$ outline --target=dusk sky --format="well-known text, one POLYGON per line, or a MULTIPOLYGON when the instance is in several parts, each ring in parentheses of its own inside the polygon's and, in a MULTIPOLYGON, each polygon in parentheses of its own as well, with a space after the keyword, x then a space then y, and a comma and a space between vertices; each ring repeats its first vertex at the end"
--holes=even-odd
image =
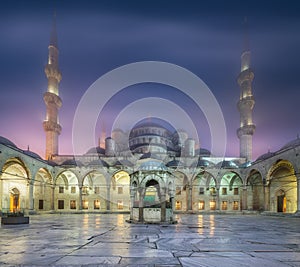
MULTIPOLYGON (((142 61, 161 61, 176 64, 194 73, 206 83, 218 101, 223 113, 227 129, 227 156, 239 156, 239 141, 235 133, 239 125, 239 115, 237 107, 240 91, 236 80, 240 70, 240 57, 244 47, 245 34, 244 17, 248 20, 248 36, 252 59, 252 68, 254 72, 253 93, 256 101, 253 114, 253 120, 256 125, 256 131, 253 138, 253 159, 269 150, 276 151, 300 134, 300 114, 299 110, 300 92, 299 80, 300 70, 300 4, 296 1, 252 1, 0 1, 0 8, 0 83, 1 97, 0 118, 1 124, 0 135, 9 139, 22 149, 27 149, 27 145, 33 151, 44 157, 45 145, 45 134, 41 125, 45 117, 45 105, 42 97, 47 88, 47 80, 44 73, 44 67, 47 62, 48 48, 53 17, 53 11, 56 10, 60 69, 63 77, 60 86, 60 95, 63 101, 63 105, 59 112, 60 122, 63 128, 60 138, 60 154, 72 154, 72 126, 75 110, 85 91, 102 75, 122 65, 142 61)), ((157 84, 141 84, 130 88, 126 88, 110 101, 105 110, 106 118, 104 124, 108 132, 117 113, 132 102, 144 97, 162 97, 175 103, 185 110, 196 124, 202 147, 210 149, 210 132, 204 117, 189 99, 173 88, 157 84)), ((97 128, 100 137, 101 121, 97 128)))

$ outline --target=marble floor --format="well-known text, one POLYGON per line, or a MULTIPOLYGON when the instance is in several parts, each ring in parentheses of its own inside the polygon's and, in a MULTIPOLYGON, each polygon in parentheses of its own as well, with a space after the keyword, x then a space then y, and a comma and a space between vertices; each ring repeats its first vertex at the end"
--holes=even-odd
POLYGON ((220 266, 224 267, 247 266, 268 266, 272 267, 291 266, 300 266, 300 218, 250 215, 176 215, 178 225, 155 225, 129 224, 124 221, 129 217, 125 214, 86 214, 52 215, 31 215, 29 225, 9 226, 0 226, 0 266, 7 266, 190 266, 220 266))

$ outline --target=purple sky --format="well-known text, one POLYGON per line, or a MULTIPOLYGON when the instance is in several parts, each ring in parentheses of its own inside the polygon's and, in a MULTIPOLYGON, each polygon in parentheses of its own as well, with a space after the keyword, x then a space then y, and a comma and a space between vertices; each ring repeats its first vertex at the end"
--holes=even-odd
MULTIPOLYGON (((223 112, 227 128, 227 156, 239 156, 239 143, 236 133, 239 123, 239 114, 236 108, 240 90, 236 82, 240 69, 240 56, 243 49, 244 32, 243 19, 248 16, 250 46, 252 54, 252 65, 255 75, 253 91, 256 102, 254 109, 254 122, 257 127, 253 140, 253 159, 269 150, 276 151, 300 132, 300 113, 298 109, 300 94, 299 80, 300 36, 300 9, 296 1, 247 1, 199 1, 56 1, 0 1, 0 72, 1 107, 0 118, 1 123, 0 134, 25 150, 29 144, 31 150, 43 156, 45 148, 45 135, 42 128, 42 122, 45 117, 45 107, 42 94, 47 90, 47 81, 43 71, 47 60, 48 47, 54 7, 56 9, 60 67, 63 77, 60 87, 60 95, 63 101, 63 106, 60 111, 60 122, 63 128, 60 138, 60 154, 72 154, 72 121, 78 103, 84 93, 94 81, 107 72, 115 68, 132 62, 148 60, 169 62, 186 68, 200 77, 209 87, 219 102, 223 112)), ((110 114, 104 122, 109 129, 110 120, 125 106, 140 97, 153 96, 167 98, 180 106, 190 115, 198 129, 202 147, 210 148, 210 136, 207 123, 201 114, 196 116, 191 102, 173 89, 155 84, 148 84, 125 89, 110 102, 105 114, 110 114)))

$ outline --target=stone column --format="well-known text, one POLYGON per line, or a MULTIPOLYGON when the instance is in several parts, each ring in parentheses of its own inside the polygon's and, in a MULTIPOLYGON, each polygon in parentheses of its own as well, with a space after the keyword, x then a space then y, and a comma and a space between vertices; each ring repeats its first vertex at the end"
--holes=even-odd
POLYGON ((78 209, 81 210, 82 210, 82 185, 79 185, 79 198, 78 209))
POLYGON ((167 218, 167 221, 170 221, 168 220, 172 221, 174 220, 173 216, 175 208, 175 191, 176 190, 173 189, 169 190, 170 199, 169 197, 169 199, 171 207, 170 206, 171 216, 170 218, 167 218))
POLYGON ((296 213, 300 215, 300 176, 297 176, 297 209, 296 213))
POLYGON ((186 190, 187 194, 187 211, 192 211, 192 185, 187 185, 187 192, 186 190))
POLYGON ((33 212, 34 206, 33 191, 34 187, 33 189, 33 181, 30 181, 29 184, 29 212, 33 212))
POLYGON ((143 202, 144 194, 145 190, 142 188, 137 189, 139 190, 139 222, 143 222, 144 221, 143 214, 143 202))
POLYGON ((216 210, 220 210, 220 202, 219 191, 219 187, 217 187, 216 190, 216 210))
POLYGON ((55 187, 53 184, 51 187, 51 197, 52 195, 50 206, 50 208, 53 212, 55 208, 55 206, 54 208, 55 194, 55 187))
POLYGON ((243 187, 242 196, 242 210, 247 210, 247 187, 245 186, 243 187))
POLYGON ((270 190, 269 185, 264 185, 264 211, 270 211, 270 190))
POLYGON ((133 210, 135 195, 135 189, 131 189, 130 192, 130 219, 132 222, 133 218, 133 210))
POLYGON ((110 191, 111 187, 109 185, 107 188, 106 204, 106 210, 110 211, 111 210, 110 201, 110 191))
POLYGON ((164 188, 161 188, 161 222, 165 222, 166 220, 166 193, 164 188))
POLYGON ((254 190, 253 186, 249 186, 248 188, 247 186, 247 210, 253 210, 253 192, 254 190), (249 187, 249 191, 248 189, 249 187))

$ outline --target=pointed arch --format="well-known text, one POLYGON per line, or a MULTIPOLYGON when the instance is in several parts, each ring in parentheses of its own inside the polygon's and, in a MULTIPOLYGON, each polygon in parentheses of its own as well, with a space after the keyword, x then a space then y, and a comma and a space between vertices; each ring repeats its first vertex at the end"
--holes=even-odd
POLYGON ((2 211, 6 212, 7 211, 14 211, 16 208, 16 201, 13 196, 12 192, 19 192, 18 197, 18 203, 17 208, 22 210, 28 208, 27 203, 29 203, 29 192, 28 188, 30 181, 30 170, 26 166, 22 160, 16 157, 7 160, 3 166, 1 173, 1 185, 0 190, 2 211))
POLYGON ((110 202, 111 210, 119 210, 117 211, 125 210, 129 210, 130 202, 130 177, 128 172, 124 170, 119 170, 119 171, 113 174, 110 180, 110 202))
POLYGON ((281 212, 294 213, 297 209, 297 179, 295 175, 295 171, 294 167, 291 162, 287 160, 279 159, 272 165, 268 172, 268 176, 267 177, 268 181, 267 185, 269 190, 269 197, 268 201, 270 205, 270 210, 274 212, 281 212), (285 194, 278 195, 278 192, 282 192, 285 194))
POLYGON ((51 210, 51 204, 53 201, 52 186, 53 188, 53 179, 51 175, 51 174, 47 168, 41 168, 37 170, 37 171, 34 178, 34 193, 33 191, 34 197, 34 207, 36 207, 36 209, 40 211, 44 211, 51 210))
POLYGON ((264 199, 264 182, 263 177, 261 173, 258 169, 251 169, 247 178, 246 177, 247 198, 247 204, 248 210, 260 211, 264 210, 265 206, 264 199))

